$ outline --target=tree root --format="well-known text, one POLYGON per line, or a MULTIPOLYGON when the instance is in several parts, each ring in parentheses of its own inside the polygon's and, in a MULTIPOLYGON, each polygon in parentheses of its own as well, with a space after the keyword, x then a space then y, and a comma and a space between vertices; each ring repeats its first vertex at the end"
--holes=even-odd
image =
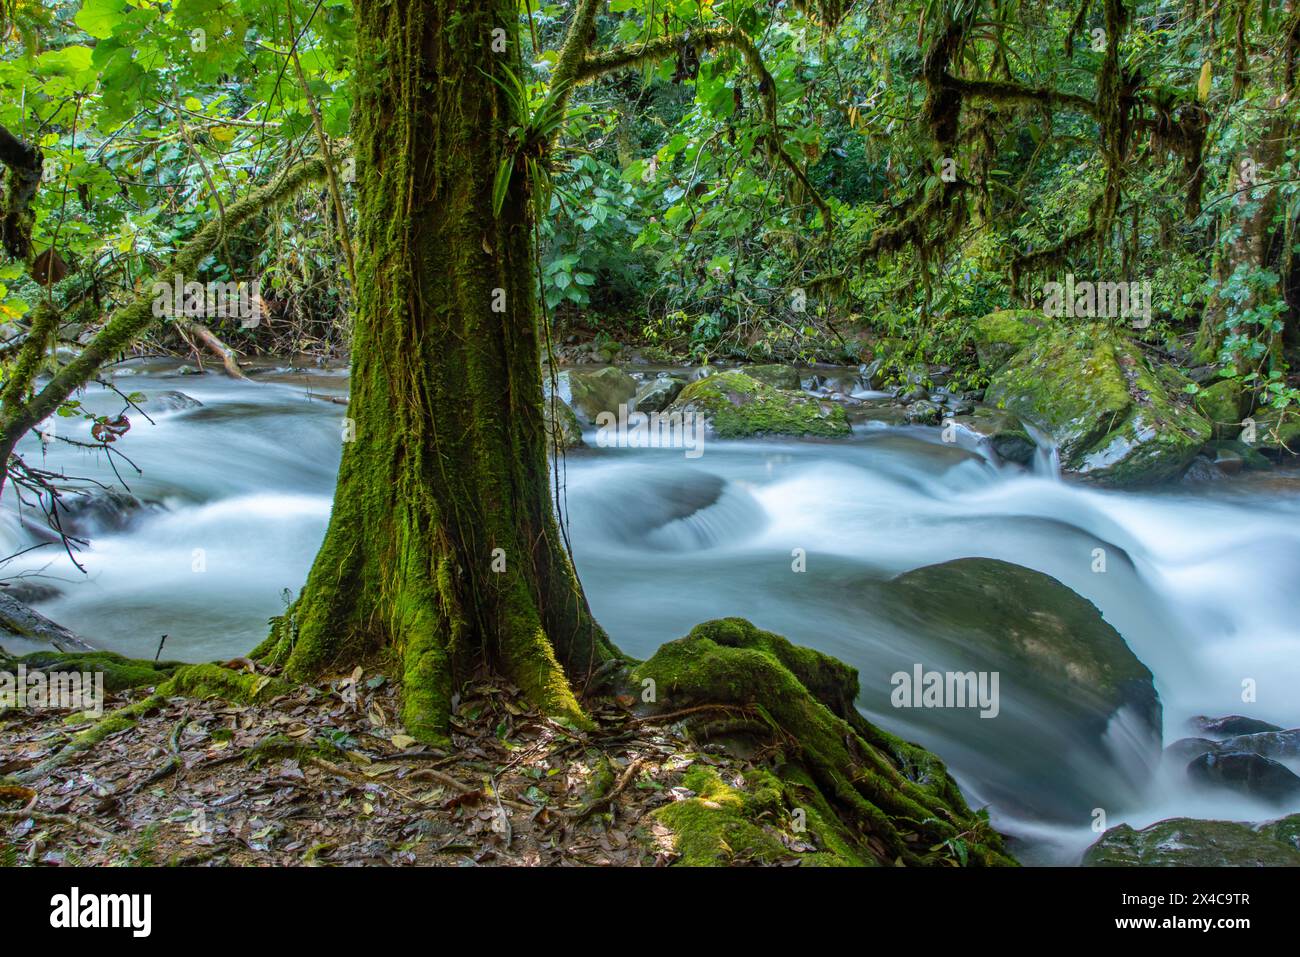
POLYGON ((667 644, 632 673, 635 682, 653 681, 659 703, 673 703, 671 714, 683 715, 696 734, 746 735, 772 754, 783 800, 821 822, 823 843, 852 848, 860 860, 915 865, 961 862, 980 865, 1014 864, 984 817, 971 812, 942 763, 928 752, 872 726, 853 706, 859 688, 855 669, 735 618, 703 623, 684 638, 667 644), (710 723, 701 718, 723 706, 741 709, 761 717, 710 723))

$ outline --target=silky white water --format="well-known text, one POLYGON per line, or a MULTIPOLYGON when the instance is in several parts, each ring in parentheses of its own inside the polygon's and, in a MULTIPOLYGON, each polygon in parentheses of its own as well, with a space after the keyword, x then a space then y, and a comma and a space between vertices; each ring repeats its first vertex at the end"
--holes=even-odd
MULTIPOLYGON (((1265 807, 1229 793, 1197 793, 1168 766, 1151 781, 1132 762, 1124 716, 1112 720, 1100 753, 1076 747, 1075 732, 1049 707, 1020 700, 1005 688, 1002 713, 994 720, 891 708, 889 675, 916 664, 961 667, 922 633, 881 613, 874 596, 889 577, 920 566, 972 555, 1002 559, 1050 574, 1095 604, 1153 674, 1164 709, 1164 743, 1186 736, 1189 716, 1242 713, 1287 727, 1300 726, 1300 592, 1300 476, 1286 472, 1143 492, 1104 492, 1057 480, 1045 455, 1036 474, 995 467, 974 451, 940 443, 939 430, 877 430, 840 442, 709 442, 698 460, 671 449, 587 449, 568 454, 563 465, 564 501, 579 572, 597 617, 621 647, 640 658, 704 620, 735 614, 857 666, 863 691, 858 704, 873 721, 940 754, 976 805, 989 801, 997 825, 1027 841, 1017 849, 1030 861, 1072 862, 1093 839, 1093 808, 1138 827, 1174 815, 1263 821, 1300 808, 1265 807), (1256 701, 1242 702, 1244 681, 1254 682, 1256 701)), ((167 633, 165 656, 199 661, 243 654, 264 637, 267 621, 301 585, 327 521, 343 430, 344 408, 320 397, 341 394, 347 380, 339 373, 265 372, 255 384, 208 376, 170 376, 128 365, 115 379, 123 392, 180 390, 203 403, 202 408, 154 413, 152 426, 137 414, 119 447, 144 473, 117 464, 134 495, 159 504, 135 515, 125 527, 92 529, 75 567, 56 542, 8 561, 4 576, 36 576, 62 590, 37 608, 102 647, 151 658, 167 633)), ((116 480, 105 456, 28 438, 19 449, 28 460, 108 482, 116 480)), ((34 545, 39 514, 18 506, 9 488, 1 531, 5 555, 34 545)), ((88 408, 116 413, 122 400, 96 386, 85 398, 88 408)), ((85 435, 86 427, 65 418, 62 434, 85 435)))

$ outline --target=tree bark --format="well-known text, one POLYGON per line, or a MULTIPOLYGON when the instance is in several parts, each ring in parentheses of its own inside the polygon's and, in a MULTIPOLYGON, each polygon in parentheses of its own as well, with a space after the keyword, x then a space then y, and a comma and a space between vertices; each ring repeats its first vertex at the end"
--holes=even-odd
POLYGON ((449 0, 362 0, 356 5, 358 82, 354 119, 360 227, 348 429, 329 527, 304 589, 258 652, 297 678, 345 668, 373 656, 395 656, 403 678, 403 720, 409 732, 428 741, 446 738, 455 685, 482 663, 518 684, 535 703, 550 713, 584 721, 573 689, 616 652, 592 617, 559 535, 548 484, 530 199, 524 161, 518 162, 500 214, 493 215, 493 182, 525 122, 507 88, 520 70, 515 3, 505 0, 468 5, 449 0))

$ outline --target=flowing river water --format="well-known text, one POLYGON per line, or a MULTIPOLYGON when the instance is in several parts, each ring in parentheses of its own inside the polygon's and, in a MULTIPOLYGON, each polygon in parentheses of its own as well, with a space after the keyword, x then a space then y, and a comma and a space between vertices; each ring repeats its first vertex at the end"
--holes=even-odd
MULTIPOLYGON (((1095 604, 1152 673, 1164 710, 1164 743, 1185 737, 1191 715, 1245 713, 1290 728, 1300 724, 1300 473, 1289 470, 1143 492, 1094 490, 1058 479, 1044 454, 1034 472, 996 466, 973 448, 941 443, 938 428, 860 429, 847 441, 709 441, 698 459, 670 449, 584 449, 563 460, 564 506, 579 572, 595 613, 619 646, 640 658, 706 619, 734 615, 841 658, 859 669, 863 689, 857 704, 871 720, 940 754, 975 806, 989 804, 994 823, 1017 839, 1017 852, 1030 863, 1073 863, 1095 838, 1090 807, 1104 806, 1109 827, 1124 821, 1140 827, 1171 816, 1267 821, 1298 807, 1264 806, 1230 792, 1197 792, 1168 767, 1152 776, 1134 770, 1122 714, 1114 721, 1101 750, 1074 747, 1076 731, 1055 710, 1003 686, 999 718, 892 708, 890 676, 900 670, 954 666, 951 649, 879 607, 880 584, 908 569, 968 556, 998 558, 1050 574, 1095 604), (1257 682, 1258 702, 1243 706, 1241 681, 1257 682), (1094 570, 1097 547, 1110 555, 1104 574, 1094 570)), ((117 367, 113 379, 122 392, 183 392, 203 405, 169 409, 167 399, 151 401, 119 446, 143 473, 118 460, 117 471, 146 507, 126 516, 109 510, 83 516, 82 574, 56 542, 25 552, 6 563, 2 573, 59 589, 34 606, 101 647, 150 659, 166 633, 166 657, 205 661, 244 654, 265 636, 266 624, 304 580, 328 519, 343 426, 345 370, 262 369, 255 382, 176 374, 172 363, 132 362, 117 367)), ((19 449, 28 461, 106 482, 118 481, 106 455, 28 437, 19 449)), ((0 542, 6 556, 39 543, 40 516, 7 490, 0 542)), ((96 385, 83 398, 88 409, 116 414, 123 400, 96 385)), ((80 436, 86 427, 62 418, 63 435, 80 436)), ((6 640, 10 652, 31 649, 6 640)))

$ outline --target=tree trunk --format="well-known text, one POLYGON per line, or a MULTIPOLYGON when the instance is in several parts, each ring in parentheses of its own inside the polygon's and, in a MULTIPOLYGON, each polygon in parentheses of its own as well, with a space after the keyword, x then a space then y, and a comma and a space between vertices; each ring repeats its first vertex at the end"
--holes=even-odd
POLYGON ((493 215, 493 178, 512 145, 509 130, 526 125, 506 87, 521 73, 514 0, 466 4, 448 0, 360 0, 357 5, 357 96, 354 119, 360 228, 349 415, 330 525, 303 591, 259 652, 301 678, 391 653, 403 679, 403 718, 409 733, 430 741, 446 737, 455 684, 483 663, 516 683, 547 712, 583 721, 574 691, 598 664, 618 654, 593 619, 562 543, 552 505, 546 454, 532 230, 523 161, 518 163, 499 215, 493 215))

